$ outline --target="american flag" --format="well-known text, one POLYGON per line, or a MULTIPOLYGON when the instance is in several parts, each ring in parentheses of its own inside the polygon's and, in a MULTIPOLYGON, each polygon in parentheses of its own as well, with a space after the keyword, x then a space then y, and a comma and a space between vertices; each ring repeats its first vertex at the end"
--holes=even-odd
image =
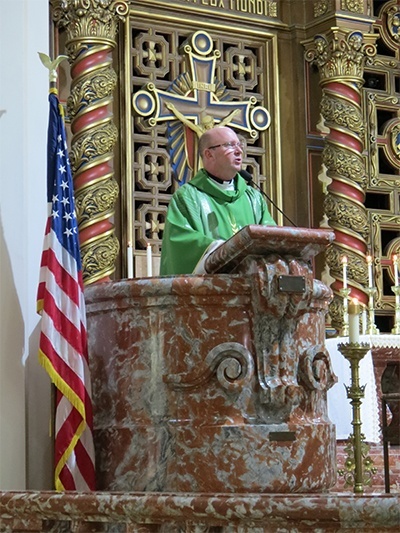
POLYGON ((60 491, 67 490, 86 491, 95 489, 94 449, 92 432, 93 428, 90 376, 88 362, 85 306, 83 290, 83 283, 77 221, 75 211, 72 175, 68 156, 63 113, 55 90, 50 90, 49 101, 47 190, 49 212, 44 241, 37 298, 37 309, 41 316, 41 332, 39 344, 39 360, 48 373, 56 389, 54 466, 55 470, 55 488, 60 491))

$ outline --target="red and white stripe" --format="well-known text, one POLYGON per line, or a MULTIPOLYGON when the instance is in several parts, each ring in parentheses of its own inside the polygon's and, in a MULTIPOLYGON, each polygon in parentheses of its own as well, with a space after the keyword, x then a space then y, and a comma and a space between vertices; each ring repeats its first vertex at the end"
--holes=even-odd
POLYGON ((38 312, 42 315, 39 349, 39 359, 49 374, 57 390, 55 420, 55 490, 69 490, 86 491, 95 489, 94 451, 92 431, 93 425, 90 379, 88 363, 85 309, 82 275, 73 256, 62 246, 51 228, 51 219, 49 218, 46 231, 40 274, 38 293, 38 312))

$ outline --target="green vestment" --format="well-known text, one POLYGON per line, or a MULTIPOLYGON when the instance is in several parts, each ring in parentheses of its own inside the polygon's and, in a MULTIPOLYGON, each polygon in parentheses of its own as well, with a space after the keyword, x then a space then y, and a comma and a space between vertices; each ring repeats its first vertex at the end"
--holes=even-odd
POLYGON ((169 204, 162 242, 161 262, 160 275, 191 274, 202 255, 212 242, 219 240, 227 240, 243 227, 250 224, 276 225, 260 192, 247 185, 246 181, 238 174, 234 177, 235 190, 222 190, 208 175, 202 168, 191 181, 181 187, 173 196, 169 204))

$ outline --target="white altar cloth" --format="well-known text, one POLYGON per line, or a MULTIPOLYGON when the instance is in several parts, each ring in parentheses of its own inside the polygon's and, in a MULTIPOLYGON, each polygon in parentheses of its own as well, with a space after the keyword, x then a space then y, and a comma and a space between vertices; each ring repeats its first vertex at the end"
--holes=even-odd
MULTIPOLYGON (((338 338, 336 337, 325 341, 331 359, 333 370, 339 380, 328 392, 328 415, 330 419, 336 426, 336 440, 346 440, 353 431, 352 422, 352 408, 345 387, 351 385, 351 377, 350 364, 339 351, 337 345, 349 342, 347 337, 338 338)), ((380 426, 378 400, 371 350, 369 351, 360 362, 360 386, 366 385, 365 396, 362 400, 361 409, 361 430, 367 442, 376 443, 380 442, 380 426)), ((360 335, 360 342, 376 347, 400 347, 400 335, 360 335)))

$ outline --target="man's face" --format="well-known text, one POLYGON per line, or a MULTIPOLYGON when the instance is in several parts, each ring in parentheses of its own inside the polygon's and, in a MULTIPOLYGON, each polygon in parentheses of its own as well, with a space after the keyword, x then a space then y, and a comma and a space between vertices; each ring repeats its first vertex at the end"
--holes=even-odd
POLYGON ((242 167, 242 162, 243 150, 236 134, 228 128, 216 128, 213 133, 207 148, 204 154, 205 156, 203 161, 204 167, 208 172, 222 180, 227 181, 231 180, 242 167), (223 146, 227 143, 232 143, 232 146, 223 146))

